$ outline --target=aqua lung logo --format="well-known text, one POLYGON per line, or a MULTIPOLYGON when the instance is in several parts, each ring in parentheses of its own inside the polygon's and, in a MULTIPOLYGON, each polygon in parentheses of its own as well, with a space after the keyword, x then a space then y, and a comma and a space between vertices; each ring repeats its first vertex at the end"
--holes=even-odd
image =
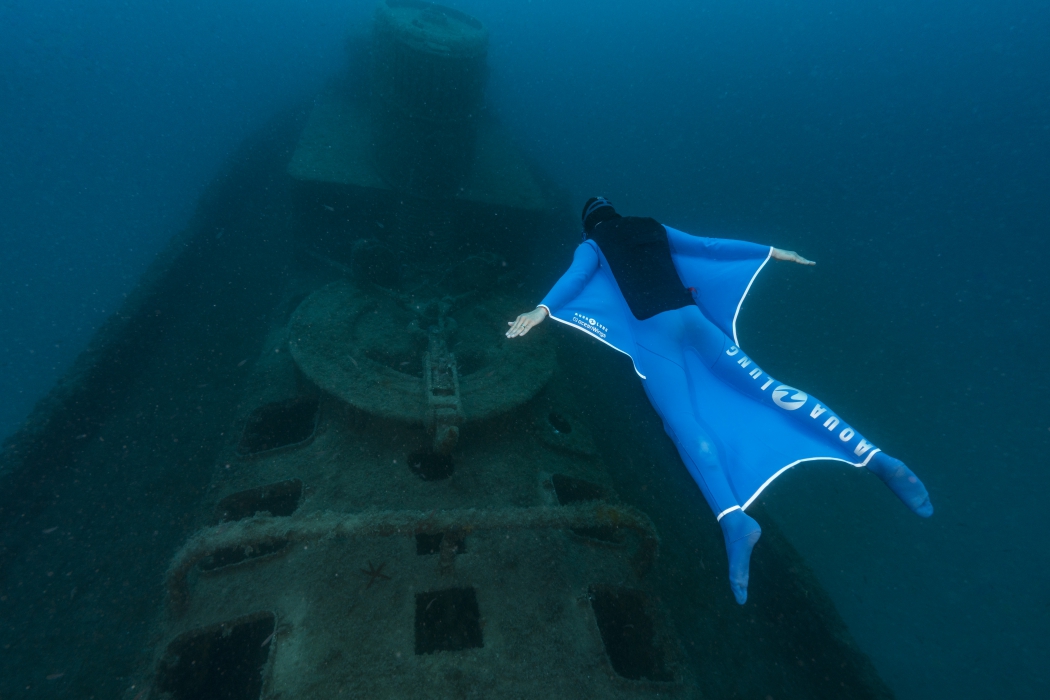
MULTIPOLYGON (((811 400, 807 394, 792 387, 778 383, 771 377, 760 370, 737 346, 733 345, 726 351, 726 355, 734 358, 737 365, 746 372, 748 377, 755 381, 759 391, 765 392, 775 385, 771 393, 772 402, 785 411, 798 411, 811 400)), ((822 427, 838 437, 841 442, 851 447, 854 456, 863 457, 874 449, 873 445, 857 435, 853 429, 843 423, 840 419, 819 403, 815 404, 808 412, 808 417, 822 427)), ((803 411, 800 416, 807 415, 803 411)))
POLYGON ((576 312, 574 312, 572 322, 580 327, 584 330, 599 338, 606 339, 609 328, 592 317, 576 312))
POLYGON ((803 406, 808 399, 808 395, 798 390, 788 386, 781 385, 773 390, 772 396, 774 403, 786 410, 793 411, 798 409, 803 406))

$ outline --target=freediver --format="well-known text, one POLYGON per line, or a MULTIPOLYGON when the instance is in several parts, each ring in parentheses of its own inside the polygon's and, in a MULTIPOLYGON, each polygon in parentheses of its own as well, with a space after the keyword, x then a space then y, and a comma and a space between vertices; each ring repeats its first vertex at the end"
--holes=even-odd
POLYGON ((804 392, 781 383, 766 374, 738 347, 735 318, 753 281, 769 259, 814 265, 795 252, 746 242, 694 236, 663 225, 651 218, 622 217, 604 197, 589 198, 582 211, 583 241, 576 249, 572 264, 537 307, 509 322, 508 339, 523 336, 548 317, 583 331, 631 357, 647 395, 722 529, 728 557, 730 586, 738 603, 746 602, 751 551, 761 536, 760 524, 744 512, 766 486, 787 469, 805 461, 836 460, 873 471, 914 513, 927 518, 934 512, 925 486, 905 464, 876 448, 826 406, 804 392))

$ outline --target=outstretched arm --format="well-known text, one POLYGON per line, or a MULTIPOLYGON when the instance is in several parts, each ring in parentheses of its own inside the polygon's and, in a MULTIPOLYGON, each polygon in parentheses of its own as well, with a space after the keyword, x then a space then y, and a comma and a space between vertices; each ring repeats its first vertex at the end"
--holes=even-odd
POLYGON ((809 266, 815 265, 816 263, 801 256, 794 251, 787 251, 773 247, 771 250, 770 257, 777 260, 787 261, 809 266))
POLYGON ((532 311, 518 316, 516 320, 508 323, 511 327, 505 335, 509 338, 515 338, 526 334, 530 329, 543 321, 550 313, 551 307, 556 310, 576 297, 583 289, 599 266, 598 253, 592 244, 582 243, 575 251, 572 265, 562 276, 546 296, 538 307, 532 311))
POLYGON ((802 257, 795 252, 738 240, 703 237, 682 232, 665 226, 671 247, 674 252, 714 260, 764 259, 767 254, 774 259, 794 262, 805 265, 814 265, 815 263, 802 257))

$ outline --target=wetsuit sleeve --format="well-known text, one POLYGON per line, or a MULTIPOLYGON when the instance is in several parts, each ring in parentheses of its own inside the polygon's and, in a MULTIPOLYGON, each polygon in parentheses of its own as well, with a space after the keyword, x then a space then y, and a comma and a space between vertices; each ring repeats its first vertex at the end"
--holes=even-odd
POLYGON ((694 236, 666 226, 672 258, 682 283, 692 294, 693 299, 704 315, 737 344, 736 318, 753 281, 769 259, 772 247, 742 241, 694 236))
POLYGON ((769 245, 762 245, 738 240, 702 237, 675 230, 668 227, 668 240, 673 253, 712 260, 733 261, 755 259, 764 259, 769 253, 771 249, 769 245))
POLYGON ((546 307, 548 314, 552 314, 579 295, 599 267, 599 257, 593 246, 583 242, 575 251, 572 264, 552 288, 537 307, 546 307))

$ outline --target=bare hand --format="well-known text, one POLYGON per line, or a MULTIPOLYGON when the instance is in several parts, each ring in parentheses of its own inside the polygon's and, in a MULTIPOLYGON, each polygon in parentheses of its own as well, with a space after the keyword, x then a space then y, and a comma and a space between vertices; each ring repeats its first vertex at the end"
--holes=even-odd
POLYGON ((814 262, 804 258, 794 251, 787 251, 773 247, 772 249, 771 256, 774 259, 784 261, 794 262, 799 264, 811 266, 817 264, 814 262))
POLYGON ((511 327, 506 334, 507 339, 525 335, 532 328, 540 323, 547 317, 548 313, 545 307, 538 307, 532 311, 518 316, 516 320, 508 323, 511 327))

